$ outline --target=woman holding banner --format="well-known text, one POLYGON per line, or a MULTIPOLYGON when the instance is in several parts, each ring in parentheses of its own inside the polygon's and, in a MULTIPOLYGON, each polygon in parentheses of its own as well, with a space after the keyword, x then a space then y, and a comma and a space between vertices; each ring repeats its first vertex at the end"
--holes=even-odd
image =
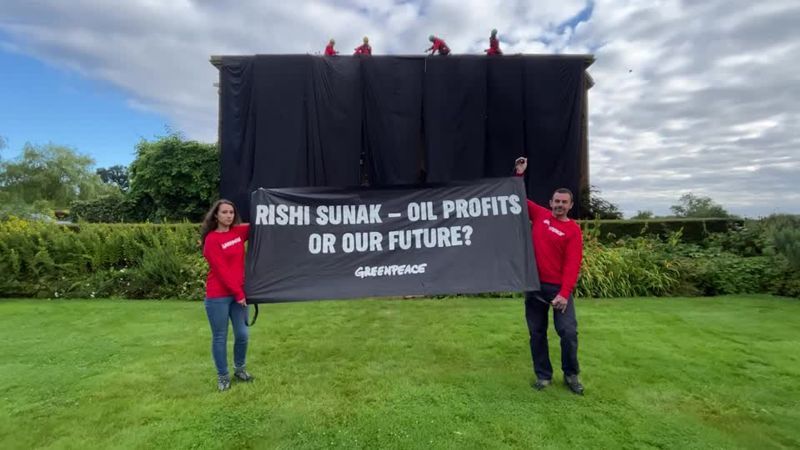
POLYGON ((253 377, 245 370, 246 354, 248 342, 247 311, 247 304, 243 288, 244 280, 245 242, 248 238, 250 224, 242 224, 234 203, 220 198, 209 210, 201 226, 201 237, 203 245, 203 255, 208 262, 209 268, 206 284, 206 297, 204 303, 212 333, 212 354, 218 374, 218 390, 223 391, 229 389, 231 379, 228 371, 227 351, 228 320, 232 323, 234 334, 234 377, 242 381, 252 381, 253 377))

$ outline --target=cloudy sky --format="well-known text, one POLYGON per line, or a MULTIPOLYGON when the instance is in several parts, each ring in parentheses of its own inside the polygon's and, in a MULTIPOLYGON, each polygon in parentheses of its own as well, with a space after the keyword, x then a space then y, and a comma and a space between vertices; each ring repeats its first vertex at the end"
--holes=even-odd
POLYGON ((505 53, 593 53, 597 60, 589 70, 596 83, 590 92, 590 140, 591 182, 629 215, 645 209, 665 214, 681 194, 690 192, 711 197, 733 212, 754 217, 778 211, 800 213, 800 4, 797 0, 706 0, 702 1, 564 0, 518 1, 468 0, 416 1, 368 0, 304 1, 129 0, 124 2, 94 0, 50 1, 2 0, 0 23, 0 132, 8 146, 0 156, 10 157, 26 142, 67 144, 94 157, 99 166, 131 162, 137 140, 162 134, 166 126, 202 141, 215 142, 217 117, 216 70, 207 62, 211 54, 314 53, 321 51, 329 37, 335 37, 341 50, 348 51, 368 34, 376 54, 421 54, 431 33, 442 35, 455 53, 482 53, 489 29, 498 28, 505 53))

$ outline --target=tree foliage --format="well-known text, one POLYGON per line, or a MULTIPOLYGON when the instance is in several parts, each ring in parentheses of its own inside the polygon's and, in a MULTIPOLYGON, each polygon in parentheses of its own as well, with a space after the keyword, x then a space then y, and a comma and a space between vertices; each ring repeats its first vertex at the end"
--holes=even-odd
POLYGON ((20 157, 6 161, 0 161, 0 196, 7 202, 29 204, 44 201, 51 203, 55 207, 67 207, 72 201, 88 199, 98 195, 108 193, 109 189, 92 169, 94 162, 91 157, 80 154, 72 148, 53 144, 39 145, 25 144, 20 157))
POLYGON ((121 165, 115 165, 110 167, 97 169, 96 173, 104 183, 116 186, 122 191, 125 192, 129 189, 129 178, 128 167, 121 165))
POLYGON ((219 170, 219 153, 215 144, 207 144, 185 140, 176 132, 152 141, 142 140, 137 146, 137 155, 130 167, 130 189, 129 194, 140 210, 147 213, 148 218, 155 221, 168 220, 181 220, 200 221, 210 204, 217 198, 220 175, 219 170))
POLYGON ((727 218, 731 216, 722 206, 713 201, 710 197, 700 196, 690 193, 680 196, 679 203, 670 207, 674 215, 678 217, 695 218, 727 218))
POLYGON ((795 269, 800 270, 800 215, 777 214, 768 217, 762 221, 766 230, 767 242, 773 252, 784 256, 787 260, 795 269))
POLYGON ((636 214, 631 217, 631 220, 649 220, 654 218, 655 217, 653 212, 649 210, 637 210, 636 214))
POLYGON ((617 205, 605 199, 600 196, 601 191, 596 186, 592 185, 588 189, 584 189, 581 198, 581 218, 586 219, 622 219, 623 216, 617 205))

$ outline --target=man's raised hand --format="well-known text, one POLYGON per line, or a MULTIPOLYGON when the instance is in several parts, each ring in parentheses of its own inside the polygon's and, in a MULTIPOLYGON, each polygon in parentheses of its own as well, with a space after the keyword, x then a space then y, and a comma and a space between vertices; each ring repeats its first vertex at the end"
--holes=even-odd
POLYGON ((515 160, 515 170, 518 175, 520 175, 524 173, 527 168, 527 158, 523 157, 520 157, 515 160))

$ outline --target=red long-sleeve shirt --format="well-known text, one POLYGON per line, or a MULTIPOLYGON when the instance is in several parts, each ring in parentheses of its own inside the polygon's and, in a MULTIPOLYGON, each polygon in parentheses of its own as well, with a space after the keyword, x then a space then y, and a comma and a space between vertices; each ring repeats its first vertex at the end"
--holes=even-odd
POLYGON ((486 50, 487 55, 502 55, 502 51, 500 49, 499 45, 499 41, 498 39, 494 37, 490 37, 490 48, 486 50))
POLYGON ((233 296, 238 303, 245 298, 244 289, 244 278, 245 250, 244 243, 248 240, 249 224, 232 226, 229 231, 223 232, 212 231, 206 236, 203 249, 203 255, 208 262, 209 268, 206 284, 206 298, 213 298, 233 296))
POLYGON ((327 56, 333 56, 338 54, 338 53, 334 48, 334 44, 328 44, 325 49, 325 53, 323 53, 327 56))
POLYGON ((532 223, 532 238, 540 281, 546 283, 560 285, 559 295, 567 299, 572 292, 577 281, 581 264, 583 243, 580 226, 574 220, 561 221, 554 216, 552 211, 527 200, 529 217, 532 223))
POLYGON ((355 49, 354 55, 371 55, 371 46, 368 44, 363 44, 355 49))
POLYGON ((427 50, 431 50, 433 55, 438 51, 440 54, 445 55, 449 54, 450 50, 449 48, 443 40, 438 38, 434 38, 432 46, 427 50))

